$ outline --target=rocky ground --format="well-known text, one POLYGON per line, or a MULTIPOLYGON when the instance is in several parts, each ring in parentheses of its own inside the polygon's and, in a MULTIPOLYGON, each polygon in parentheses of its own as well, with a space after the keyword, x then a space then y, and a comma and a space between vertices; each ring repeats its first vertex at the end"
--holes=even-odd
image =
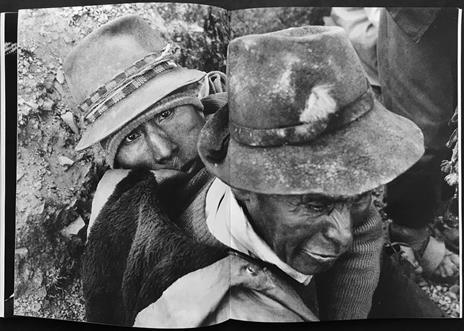
MULTIPOLYGON (((62 68, 63 59, 77 42, 93 30, 110 20, 126 14, 136 14, 142 16, 153 26, 163 32, 167 38, 181 47, 179 64, 204 70, 225 70, 226 62, 225 58, 229 32, 226 22, 231 19, 235 27, 231 36, 262 32, 263 26, 269 31, 300 24, 322 23, 322 15, 327 14, 327 8, 317 9, 283 9, 272 12, 267 9, 237 12, 231 17, 219 9, 183 4, 130 4, 111 6, 62 8, 58 9, 24 11, 19 15, 18 54, 18 115, 16 245, 15 268, 15 314, 31 316, 82 321, 84 317, 84 308, 80 283, 80 259, 86 238, 83 227, 88 221, 93 193, 99 180, 107 168, 102 152, 98 146, 82 152, 73 151, 82 130, 81 115, 75 112, 75 104, 69 94, 62 68)), ((427 282, 423 288, 453 317, 457 316, 458 284, 447 286, 427 282)))

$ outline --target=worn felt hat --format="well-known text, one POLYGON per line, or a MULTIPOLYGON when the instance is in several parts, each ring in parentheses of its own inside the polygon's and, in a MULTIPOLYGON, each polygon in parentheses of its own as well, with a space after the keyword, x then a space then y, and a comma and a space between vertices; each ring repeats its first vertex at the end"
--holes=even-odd
POLYGON ((228 105, 213 115, 204 126, 198 142, 199 153, 208 170, 232 187, 265 194, 319 194, 342 197, 360 194, 390 181, 413 165, 424 152, 423 137, 420 129, 411 121, 387 110, 374 98, 360 62, 343 29, 336 27, 307 26, 263 34, 244 36, 231 41, 228 50, 228 105))
POLYGON ((172 50, 159 31, 152 29, 148 23, 139 17, 131 15, 115 20, 104 25, 83 39, 71 52, 64 61, 64 71, 71 94, 79 105, 76 110, 77 114, 85 124, 86 128, 76 149, 82 150, 106 138, 123 127, 163 98, 180 88, 199 81, 204 77, 205 73, 201 71, 183 68, 176 64, 173 58, 172 50))

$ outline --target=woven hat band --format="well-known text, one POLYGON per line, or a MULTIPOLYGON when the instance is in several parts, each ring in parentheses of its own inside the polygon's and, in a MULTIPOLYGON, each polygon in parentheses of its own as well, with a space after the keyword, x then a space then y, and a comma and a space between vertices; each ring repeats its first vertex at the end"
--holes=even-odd
POLYGON ((241 144, 256 147, 273 147, 287 145, 297 145, 306 144, 312 141, 323 133, 336 130, 354 121, 371 110, 374 104, 374 97, 369 89, 354 101, 332 114, 326 119, 317 120, 310 123, 303 123, 298 125, 280 128, 260 129, 245 127, 229 121, 229 127, 231 138, 241 144))
POLYGON ((169 44, 161 54, 157 53, 150 53, 143 58, 137 61, 130 67, 115 76, 94 92, 78 106, 85 115, 84 117, 87 123, 92 123, 105 112, 117 103, 124 99, 140 87, 163 72, 174 69, 178 66, 173 60, 174 51, 169 44))

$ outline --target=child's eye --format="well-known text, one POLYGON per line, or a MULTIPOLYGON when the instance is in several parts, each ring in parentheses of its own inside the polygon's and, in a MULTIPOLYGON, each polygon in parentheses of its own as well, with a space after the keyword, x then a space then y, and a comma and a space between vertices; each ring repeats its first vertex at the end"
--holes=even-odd
POLYGON ((137 131, 134 131, 132 132, 124 138, 124 143, 127 144, 128 144, 136 140, 140 135, 141 134, 137 131))

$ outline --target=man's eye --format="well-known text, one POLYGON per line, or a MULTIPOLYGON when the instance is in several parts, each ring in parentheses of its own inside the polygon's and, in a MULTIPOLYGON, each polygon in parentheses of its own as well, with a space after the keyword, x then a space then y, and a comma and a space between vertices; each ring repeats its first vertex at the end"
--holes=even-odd
POLYGON ((308 215, 315 216, 327 213, 329 213, 334 204, 329 201, 316 200, 309 198, 304 197, 300 197, 299 201, 292 201, 290 204, 293 212, 301 212, 308 215))
POLYGON ((137 139, 140 135, 140 133, 136 131, 132 132, 128 135, 125 137, 124 142, 124 143, 128 144, 132 142, 137 139))
POLYGON ((156 117, 156 122, 159 123, 160 123, 165 120, 171 118, 174 113, 174 109, 169 109, 159 113, 156 117))
POLYGON ((326 204, 320 203, 308 203, 307 206, 308 209, 312 212, 320 213, 325 211, 328 210, 328 206, 326 204))

